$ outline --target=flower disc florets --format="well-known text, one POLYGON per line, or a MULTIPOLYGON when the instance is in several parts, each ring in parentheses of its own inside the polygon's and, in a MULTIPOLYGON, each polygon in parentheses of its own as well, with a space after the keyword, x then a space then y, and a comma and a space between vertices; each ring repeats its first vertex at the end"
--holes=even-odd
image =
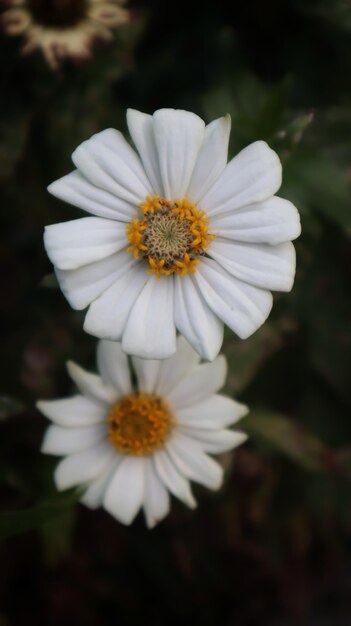
POLYGON ((169 436, 173 423, 173 418, 169 408, 162 398, 153 394, 137 394, 126 396, 113 405, 108 416, 108 437, 113 446, 122 453, 140 456, 150 454, 156 449, 161 447, 169 436))
POLYGON ((185 199, 181 200, 177 199, 172 203, 159 196, 147 197, 139 206, 143 213, 140 219, 134 219, 132 223, 127 225, 127 237, 130 244, 128 251, 133 253, 135 258, 141 258, 149 263, 149 273, 155 273, 158 279, 161 275, 168 275, 176 273, 182 276, 189 272, 194 273, 213 236, 208 233, 208 220, 204 211, 199 211, 196 205, 185 199))

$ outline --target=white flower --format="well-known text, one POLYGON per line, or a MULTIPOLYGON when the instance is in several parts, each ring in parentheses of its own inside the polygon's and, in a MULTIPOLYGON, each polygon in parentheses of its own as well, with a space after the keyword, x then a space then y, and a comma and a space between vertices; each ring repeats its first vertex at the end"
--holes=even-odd
POLYGON ((72 362, 68 362, 68 372, 81 393, 71 398, 51 401, 38 401, 38 408, 55 423, 47 429, 42 447, 43 452, 56 455, 67 455, 58 465, 55 475, 56 487, 61 490, 80 485, 87 487, 81 501, 90 508, 102 506, 122 523, 130 524, 142 506, 149 528, 168 515, 170 507, 170 492, 193 509, 196 505, 188 480, 193 480, 215 491, 222 485, 223 469, 206 453, 220 453, 236 447, 247 438, 243 433, 227 429, 248 412, 245 406, 217 393, 224 384, 226 375, 226 360, 221 355, 212 363, 199 364, 199 356, 180 336, 175 356, 165 361, 146 361, 136 357, 132 359, 138 385, 133 389, 127 358, 118 343, 103 340, 98 343, 97 359, 100 376, 88 373, 72 362))
POLYGON ((127 116, 129 131, 139 154, 132 149, 119 131, 109 129, 95 135, 77 148, 71 157, 78 169, 50 185, 49 190, 52 194, 95 215, 47 227, 44 240, 47 252, 56 269, 57 278, 67 299, 75 310, 89 307, 84 326, 86 331, 98 337, 121 341, 125 352, 145 358, 169 358, 176 350, 176 328, 180 331, 204 359, 213 360, 221 348, 224 322, 241 338, 249 337, 266 319, 273 305, 270 290, 290 291, 295 273, 295 250, 290 240, 300 235, 300 224, 297 209, 287 200, 273 196, 281 184, 281 165, 278 157, 263 140, 251 144, 227 164, 227 154, 230 126, 229 115, 207 125, 195 114, 183 110, 161 109, 152 116, 129 109, 127 116))
POLYGON ((89 59, 92 55, 92 47, 96 41, 108 41, 112 39, 111 29, 129 21, 129 12, 121 7, 124 0, 1 0, 13 6, 2 14, 1 20, 5 33, 9 35, 24 35, 24 44, 21 51, 25 54, 29 54, 40 48, 46 60, 52 69, 57 69, 65 58, 70 58, 80 61, 89 59))

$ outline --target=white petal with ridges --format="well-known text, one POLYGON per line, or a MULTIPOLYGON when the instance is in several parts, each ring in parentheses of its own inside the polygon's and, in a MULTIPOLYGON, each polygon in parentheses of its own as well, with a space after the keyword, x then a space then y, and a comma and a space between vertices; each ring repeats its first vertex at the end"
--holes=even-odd
POLYGON ((85 331, 95 336, 115 341, 121 340, 127 320, 133 305, 149 278, 144 266, 141 264, 132 265, 114 283, 91 304, 85 318, 84 327, 85 331))
POLYGON ((283 243, 275 246, 271 246, 266 244, 256 244, 233 242, 227 239, 218 238, 211 243, 210 256, 214 259, 231 274, 240 280, 245 281, 260 288, 279 291, 290 291, 294 282, 296 263, 296 258, 294 246, 291 242, 283 243))
POLYGON ((154 453, 152 458, 157 474, 163 483, 173 495, 182 501, 188 506, 193 509, 197 506, 197 504, 192 494, 189 482, 180 474, 166 451, 162 450, 154 453))
POLYGON ((152 462, 151 458, 144 458, 144 508, 145 516, 148 528, 152 528, 168 514, 170 509, 170 497, 167 490, 157 474, 152 462))
POLYGON ((72 155, 72 160, 83 176, 96 186, 113 194, 125 201, 135 205, 142 201, 144 197, 152 192, 151 187, 139 158, 120 132, 113 129, 106 129, 81 144, 72 155))
POLYGON ((276 153, 263 141, 257 141, 243 149, 237 156, 228 163, 224 171, 215 184, 201 200, 201 208, 205 209, 210 217, 236 209, 255 202, 260 202, 274 195, 281 186, 282 177, 280 160, 276 153))
POLYGON ((182 426, 214 430, 225 428, 234 424, 248 413, 248 407, 228 397, 217 394, 199 403, 183 408, 177 410, 177 423, 182 426))
POLYGON ((176 353, 168 359, 163 360, 160 364, 160 368, 158 374, 155 387, 155 392, 165 397, 171 390, 197 366, 200 360, 199 356, 182 336, 177 337, 177 346, 176 353))
POLYGON ((103 382, 100 376, 88 372, 72 361, 67 361, 67 369, 71 378, 83 395, 90 397, 96 402, 99 402, 105 405, 111 404, 118 396, 117 390, 103 382))
POLYGON ((131 267, 135 266, 135 261, 132 257, 126 250, 123 250, 109 257, 81 267, 74 270, 64 270, 56 269, 56 275, 62 291, 70 304, 75 309, 80 310, 85 308, 99 296, 115 282, 125 273, 129 271, 131 267))
POLYGON ((203 144, 200 149, 187 193, 187 196, 195 203, 200 202, 202 197, 208 192, 224 170, 227 163, 229 138, 230 137, 231 123, 230 115, 227 115, 212 122, 206 126, 203 144))
POLYGON ((214 313, 228 325, 240 338, 244 339, 248 337, 260 327, 267 318, 271 310, 273 301, 271 293, 248 284, 233 277, 215 261, 205 258, 202 262, 195 275, 195 279, 205 300, 214 313))
POLYGON ((137 149, 149 180, 156 195, 164 196, 164 192, 162 184, 158 156, 153 129, 153 119, 151 115, 148 115, 133 109, 127 109, 127 118, 128 128, 132 139, 137 149))
POLYGON ((41 452, 54 455, 67 455, 84 450, 96 444, 107 436, 107 431, 106 424, 100 424, 91 426, 75 428, 64 428, 59 426, 53 425, 46 430, 41 448, 41 452))
POLYGON ((233 211, 215 216, 214 218, 210 220, 209 231, 214 235, 243 242, 254 243, 265 243, 273 245, 293 240, 299 236, 301 232, 301 227, 299 214, 295 206, 287 200, 276 196, 274 196, 265 201, 249 205, 233 211))
POLYGON ((218 354, 222 345, 224 328, 221 320, 211 311, 200 292, 194 279, 191 275, 185 277, 177 276, 174 277, 175 290, 174 307, 175 324, 180 333, 184 335, 188 341, 203 358, 212 361, 218 354))
POLYGON ((90 483, 81 498, 79 502, 92 509, 96 509, 102 505, 103 500, 106 490, 117 467, 123 458, 123 456, 116 453, 102 473, 90 483))
POLYGON ((134 203, 129 203, 113 194, 96 186, 90 182, 77 170, 55 181, 48 186, 48 191, 56 197, 93 215, 103 218, 125 222, 129 222, 137 216, 137 208, 134 203))
POLYGON ((97 348, 97 362, 98 370, 104 383, 109 386, 115 388, 120 395, 125 395, 131 393, 132 388, 131 383, 130 373, 127 356, 122 350, 119 343, 105 340, 99 340, 97 348))
POLYGON ((199 445, 179 432, 174 437, 167 442, 166 448, 171 457, 181 474, 190 480, 193 480, 211 489, 216 490, 220 488, 223 478, 223 471, 220 465, 204 453, 199 445))
POLYGON ((138 390, 144 393, 153 393, 155 389, 158 378, 161 362, 162 361, 157 360, 147 359, 147 360, 136 357, 132 357, 132 361, 134 369, 136 374, 137 380, 137 386, 138 390))
POLYGON ((65 270, 74 269, 110 256, 127 247, 126 228, 124 223, 96 217, 87 217, 53 225, 46 226, 44 236, 44 245, 51 262, 60 269, 65 270))
POLYGON ((161 175, 165 197, 171 201, 177 198, 183 198, 186 194, 204 136, 205 123, 196 115, 187 111, 171 109, 160 109, 154 113, 153 118, 155 143, 157 148, 161 175))
POLYGON ((114 456, 114 450, 105 440, 95 446, 81 452, 76 453, 66 457, 57 465, 54 476, 56 485, 59 490, 63 490, 86 483, 98 477, 112 460, 114 456))
POLYGON ((87 426, 102 422, 106 416, 106 407, 99 402, 95 402, 91 398, 87 398, 81 395, 77 395, 69 398, 54 400, 42 400, 37 402, 36 406, 43 414, 55 423, 60 426, 71 428, 75 428, 81 426, 87 426))
POLYGON ((127 525, 131 523, 137 514, 143 502, 144 494, 144 475, 143 458, 130 456, 125 456, 115 471, 106 491, 103 502, 104 508, 119 521, 127 525))
POLYGON ((173 277, 163 276, 159 280, 152 276, 146 284, 135 302, 127 321, 122 340, 122 348, 126 353, 149 359, 161 359, 170 357, 176 351, 176 336, 173 309, 173 277))
POLYGON ((189 375, 178 383, 168 395, 167 399, 176 412, 180 408, 186 407, 198 403, 214 394, 224 386, 227 372, 227 364, 224 356, 220 354, 213 362, 201 364, 192 370, 189 375))
POLYGON ((207 452, 217 454, 225 452, 233 449, 245 442, 248 439, 246 434, 238 431, 224 430, 212 430, 199 428, 181 427, 180 432, 184 435, 193 439, 207 452))

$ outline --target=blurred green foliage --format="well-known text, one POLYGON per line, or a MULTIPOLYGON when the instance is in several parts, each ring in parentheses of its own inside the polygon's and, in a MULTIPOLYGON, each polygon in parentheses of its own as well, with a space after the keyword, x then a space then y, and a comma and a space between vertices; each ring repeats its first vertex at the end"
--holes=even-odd
POLYGON ((244 3, 134 0, 134 22, 117 33, 112 46, 97 52, 91 63, 78 68, 69 63, 53 75, 40 56, 21 58, 17 39, 1 39, 0 171, 1 197, 0 265, 2 276, 1 320, 0 475, 0 536, 7 537, 37 528, 37 532, 11 538, 0 545, 0 618, 5 624, 40 623, 114 624, 129 626, 141 623, 178 624, 179 620, 199 621, 205 626, 220 622, 228 626, 346 626, 351 622, 350 583, 351 443, 351 292, 350 288, 351 170, 351 3, 347 0, 249 0, 244 3), (82 332, 82 315, 71 310, 55 286, 42 245, 43 225, 80 216, 79 211, 48 196, 46 184, 71 170, 70 155, 74 148, 91 134, 110 126, 126 131, 125 109, 129 106, 150 112, 163 106, 188 108, 209 120, 229 112, 232 117, 231 156, 251 141, 264 138, 280 155, 285 167, 281 195, 293 201, 300 209, 303 231, 297 243, 297 279, 292 294, 277 295, 272 315, 266 325, 244 343, 227 331, 224 347, 230 366, 226 391, 249 405, 252 411, 242 424, 250 436, 248 443, 233 457, 223 456, 228 475, 224 491, 213 496, 199 490, 200 506, 195 514, 175 503, 170 518, 150 534, 139 521, 132 529, 124 529, 103 512, 93 513, 76 506, 77 493, 57 495, 51 482, 55 461, 41 456, 39 450, 45 421, 34 409, 36 398, 62 396, 72 391, 64 369, 68 357, 93 368, 95 341, 82 332))

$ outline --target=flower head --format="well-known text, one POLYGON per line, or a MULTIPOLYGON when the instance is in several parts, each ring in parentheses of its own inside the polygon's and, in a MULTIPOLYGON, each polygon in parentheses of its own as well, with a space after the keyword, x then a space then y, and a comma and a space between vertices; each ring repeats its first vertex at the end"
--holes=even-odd
POLYGON ((134 357, 132 361, 138 383, 133 386, 126 356, 118 343, 103 340, 98 343, 97 358, 100 375, 90 374, 70 361, 67 370, 81 393, 69 399, 38 402, 38 407, 53 423, 46 432, 42 447, 44 453, 65 456, 55 471, 56 486, 61 490, 76 486, 86 487, 82 502, 93 509, 102 506, 122 523, 130 524, 142 506, 149 528, 169 514, 171 493, 193 509, 196 505, 189 483, 190 479, 216 491, 221 486, 223 475, 222 467, 207 453, 221 453, 239 445, 247 438, 242 432, 227 429, 247 413, 247 407, 217 393, 224 384, 226 373, 226 361, 221 355, 212 363, 201 364, 197 354, 181 336, 177 341, 177 353, 167 361, 147 361, 134 357))
POLYGON ((112 37, 111 29, 129 21, 129 12, 122 8, 123 0, 5 0, 13 7, 4 12, 1 19, 4 31, 9 35, 24 35, 24 44, 22 50, 23 54, 29 54, 40 48, 46 60, 52 69, 57 69, 65 58, 70 58, 82 61, 91 58, 93 44, 98 41, 109 41, 112 37))
POLYGON ((151 116, 130 109, 126 119, 137 153, 117 130, 109 129, 95 135, 77 148, 72 157, 77 170, 50 185, 49 192, 95 216, 46 227, 44 239, 46 250, 56 269, 57 278, 70 304, 77 309, 89 307, 84 326, 86 331, 97 337, 120 341, 125 352, 145 358, 169 358, 176 350, 176 328, 204 358, 212 361, 219 352, 223 338, 223 321, 241 338, 249 337, 266 319, 272 307, 271 290, 290 291, 295 273, 295 252, 291 241, 300 234, 299 216, 295 207, 287 200, 274 196, 281 183, 281 166, 278 156, 262 141, 252 143, 227 164, 230 121, 228 115, 207 125, 195 114, 183 110, 161 109, 151 116))

